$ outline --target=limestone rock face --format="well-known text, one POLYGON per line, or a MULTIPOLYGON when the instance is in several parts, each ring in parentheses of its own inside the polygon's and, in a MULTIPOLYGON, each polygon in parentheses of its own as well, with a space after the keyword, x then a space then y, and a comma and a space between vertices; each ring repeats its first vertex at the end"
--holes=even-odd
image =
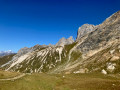
POLYGON ((30 48, 26 47, 20 49, 17 53, 12 59, 12 61, 16 60, 17 59, 23 55, 24 55, 31 52, 41 48, 48 47, 45 45, 40 45, 39 44, 35 45, 35 46, 30 48))
MULTIPOLYGON (((102 48, 110 46, 116 43, 120 42, 120 11, 117 12, 108 18, 101 24, 97 26, 95 32, 93 27, 92 29, 92 26, 90 26, 92 30, 91 31, 93 32, 91 32, 87 35, 85 40, 81 43, 80 44, 78 47, 78 49, 79 49, 83 52, 88 52, 88 51, 102 48)), ((78 32, 78 37, 80 36, 78 32)), ((85 30, 86 32, 86 29, 85 30)), ((79 33, 79 30, 78 31, 79 33)))
POLYGON ((80 61, 73 65, 74 64, 69 65, 65 70, 73 70, 73 72, 77 70, 75 69, 80 70, 81 69, 88 68, 89 70, 89 72, 98 72, 102 71, 102 73, 106 73, 105 71, 109 72, 110 73, 119 73, 120 71, 120 67, 119 69, 120 63, 120 11, 118 11, 104 21, 103 23, 96 26, 87 25, 83 25, 83 26, 79 28, 78 32, 77 41, 78 42, 76 46, 75 45, 74 50, 79 50, 82 54, 82 59, 80 59, 78 60, 80 61), (89 31, 91 32, 84 33, 84 31, 89 31), (108 62, 112 64, 107 65, 106 63, 108 62))
POLYGON ((27 47, 23 47, 25 48, 21 48, 18 52, 17 55, 20 56, 27 53, 27 51, 28 53, 30 49, 27 47))
POLYGON ((84 36, 89 33, 95 30, 96 28, 97 27, 91 24, 86 24, 82 25, 81 27, 79 27, 78 31, 77 35, 78 33, 77 37, 76 41, 77 39, 77 41, 84 36))
MULTIPOLYGON (((120 11, 117 12, 113 14, 109 17, 101 24, 100 23, 99 28, 102 27, 103 28, 107 26, 115 23, 115 22, 119 22, 120 20, 120 11)), ((120 27, 119 28, 120 30, 120 27)))
POLYGON ((71 44, 75 41, 74 40, 72 36, 71 36, 67 39, 64 38, 64 37, 61 39, 59 41, 56 45, 57 46, 62 46, 66 45, 71 44))

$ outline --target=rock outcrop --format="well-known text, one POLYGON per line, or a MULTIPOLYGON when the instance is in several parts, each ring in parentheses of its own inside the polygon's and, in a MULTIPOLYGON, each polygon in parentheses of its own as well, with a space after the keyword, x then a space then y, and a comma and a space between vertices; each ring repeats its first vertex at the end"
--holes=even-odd
POLYGON ((56 42, 56 46, 62 46, 66 45, 71 44, 75 41, 74 40, 72 36, 71 36, 67 39, 66 40, 63 36, 62 40, 61 38, 57 44, 56 42))
POLYGON ((95 30, 97 26, 95 26, 91 24, 86 24, 82 25, 81 27, 79 27, 77 35, 77 40, 76 38, 77 41, 84 36, 95 30))
POLYGON ((96 30, 89 33, 86 37, 86 38, 77 48, 81 50, 82 52, 89 53, 89 51, 97 50, 98 51, 101 49, 103 49, 107 47, 111 47, 110 46, 119 42, 120 42, 120 11, 114 14, 108 18, 101 24, 97 26, 96 30))

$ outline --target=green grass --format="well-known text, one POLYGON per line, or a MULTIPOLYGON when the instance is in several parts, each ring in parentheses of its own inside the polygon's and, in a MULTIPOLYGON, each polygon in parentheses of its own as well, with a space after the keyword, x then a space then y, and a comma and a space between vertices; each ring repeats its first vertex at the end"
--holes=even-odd
POLYGON ((63 74, 58 74, 54 75, 52 74, 48 74, 40 73, 42 74, 35 73, 31 75, 26 75, 26 76, 20 79, 13 81, 0 81, 0 90, 17 90, 15 89, 20 90, 119 90, 120 86, 120 79, 117 79, 117 78, 104 75, 100 74, 74 74, 64 75, 65 77, 63 78, 63 74))
POLYGON ((65 49, 67 52, 68 54, 69 52, 77 43, 78 42, 74 42, 74 43, 67 45, 65 45, 65 49))
POLYGON ((82 53, 78 50, 74 51, 73 51, 71 55, 71 60, 70 61, 72 62, 78 59, 79 58, 83 59, 82 58, 82 53))

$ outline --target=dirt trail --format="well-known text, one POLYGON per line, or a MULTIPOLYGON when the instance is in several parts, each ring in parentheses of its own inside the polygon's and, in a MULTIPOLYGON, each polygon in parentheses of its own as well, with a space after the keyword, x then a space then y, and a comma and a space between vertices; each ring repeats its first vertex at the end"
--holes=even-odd
POLYGON ((24 74, 24 73, 20 75, 12 78, 2 79, 0 79, 0 81, 4 81, 15 80, 23 77, 27 74, 24 74))

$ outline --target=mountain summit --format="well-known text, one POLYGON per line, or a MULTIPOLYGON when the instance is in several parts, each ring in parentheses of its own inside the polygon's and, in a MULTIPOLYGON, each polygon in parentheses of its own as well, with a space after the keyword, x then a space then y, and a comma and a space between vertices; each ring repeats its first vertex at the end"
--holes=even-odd
POLYGON ((71 36, 67 39, 64 38, 64 37, 60 39, 58 43, 56 43, 56 46, 62 46, 66 45, 71 44, 75 41, 74 40, 72 36, 71 36))
POLYGON ((81 26, 81 28, 80 26, 78 30, 77 41, 84 36, 89 33, 95 30, 96 28, 97 27, 91 24, 85 24, 81 26))

